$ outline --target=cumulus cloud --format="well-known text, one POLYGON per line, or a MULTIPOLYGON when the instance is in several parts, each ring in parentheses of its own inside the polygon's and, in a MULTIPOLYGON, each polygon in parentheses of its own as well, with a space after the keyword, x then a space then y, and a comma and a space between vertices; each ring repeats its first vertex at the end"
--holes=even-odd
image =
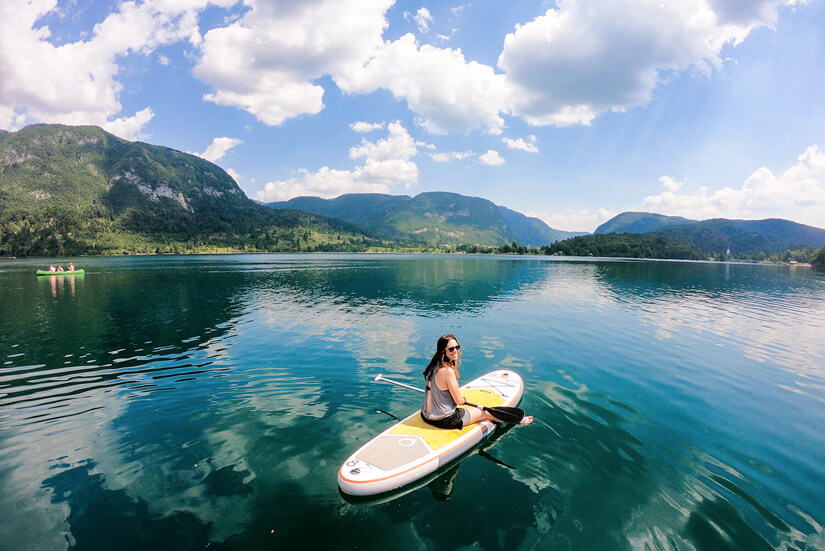
POLYGON ((465 152, 445 152, 429 153, 430 157, 435 161, 440 163, 444 163, 449 162, 455 160, 463 160, 475 156, 475 153, 471 151, 467 151, 465 152))
POLYGON ((539 151, 536 145, 536 137, 533 135, 529 135, 527 140, 520 138, 515 140, 505 137, 501 140, 506 144, 508 148, 520 150, 532 153, 538 153, 539 151))
MULTIPOLYGON (((124 57, 155 54, 161 64, 169 60, 157 50, 162 46, 186 41, 197 49, 194 74, 209 87, 204 100, 245 110, 267 125, 278 125, 291 118, 318 114, 324 107, 324 83, 332 82, 347 94, 366 94, 385 89, 407 104, 421 127, 435 134, 480 131, 498 136, 504 129, 504 115, 522 117, 533 125, 587 124, 604 112, 622 110, 646 103, 668 73, 690 70, 707 72, 722 66, 721 48, 743 41, 755 27, 776 23, 778 8, 800 0, 685 0, 664 3, 650 0, 560 0, 554 8, 518 26, 505 37, 496 68, 465 57, 461 50, 418 43, 413 33, 391 40, 383 39, 394 0, 308 0, 301 2, 209 0, 122 2, 91 30, 87 39, 56 45, 47 26, 37 26, 44 16, 57 10, 57 0, 35 0, 0 4, 0 127, 13 129, 34 121, 130 126, 132 135, 140 134, 133 126, 149 119, 146 111, 122 114, 118 76, 124 57), (225 23, 202 34, 197 17, 208 5, 233 9, 225 23)), ((431 30, 432 14, 424 7, 411 17, 422 32, 431 30)), ((529 142, 514 141, 512 145, 529 151, 529 142)), ((455 18, 466 4, 452 10, 455 18)))
MULTIPOLYGON (((436 48, 430 45, 419 46, 412 33, 393 41, 384 41, 383 34, 387 27, 386 12, 393 4, 393 0, 362 0, 357 2, 337 0, 314 0, 282 4, 254 3, 243 17, 224 27, 207 32, 200 47, 200 58, 194 70, 196 76, 213 89, 203 97, 210 102, 245 109, 267 125, 279 125, 291 118, 319 113, 324 107, 324 88, 316 81, 327 75, 342 91, 353 94, 367 94, 383 88, 403 100, 416 115, 418 124, 430 132, 440 134, 478 130, 495 134, 500 133, 504 123, 500 113, 506 102, 506 88, 503 75, 497 75, 492 67, 467 60, 460 50, 436 48)), ((423 8, 414 16, 419 25, 433 20, 428 11, 423 8)))
POLYGON ((122 87, 117 78, 121 58, 132 55, 148 55, 160 46, 185 40, 192 42, 199 40, 196 13, 210 0, 190 0, 184 4, 160 1, 124 2, 94 27, 88 39, 54 45, 49 26, 38 26, 38 22, 45 16, 58 10, 57 0, 34 0, 30 2, 3 2, 0 6, 0 127, 14 129, 32 122, 57 122, 69 124, 96 124, 111 129, 123 137, 139 136, 141 126, 151 119, 152 109, 146 108, 133 115, 117 117, 122 109, 119 99, 122 87))
POLYGON ((360 133, 368 133, 377 130, 383 129, 385 126, 385 122, 377 123, 370 123, 359 121, 351 124, 350 126, 353 131, 360 133))
POLYGON ((303 2, 255 2, 243 17, 225 27, 213 29, 206 33, 201 44, 201 56, 194 70, 196 75, 214 90, 203 97, 207 100, 222 105, 234 106, 246 110, 268 125, 278 125, 290 118, 318 113, 323 107, 323 88, 314 82, 321 77, 346 72, 363 64, 383 45, 382 35, 387 26, 384 13, 393 4, 393 0, 363 0, 356 2, 345 2, 338 0, 310 0, 303 2))
MULTIPOLYGON (((500 135, 504 126, 503 113, 525 118, 531 125, 561 125, 588 124, 603 112, 623 110, 647 103, 666 74, 689 70, 707 73, 722 66, 721 50, 725 45, 741 43, 755 27, 774 24, 780 5, 796 4, 797 0, 685 0, 674 2, 623 0, 607 3, 596 0, 564 0, 534 19, 518 26, 506 36, 496 69, 465 57, 461 50, 419 44, 411 33, 386 42, 382 37, 389 24, 386 17, 393 0, 316 0, 275 5, 254 3, 242 18, 223 28, 211 30, 204 37, 196 74, 214 90, 204 97, 209 101, 245 109, 267 124, 277 125, 290 118, 321 112, 324 90, 317 80, 326 75, 344 92, 364 95, 383 88, 407 103, 421 127, 435 134, 478 131, 500 135)), ((404 14, 423 32, 429 32, 433 17, 425 7, 414 14, 404 14)))
POLYGON ((821 152, 815 144, 797 158, 797 163, 778 176, 766 167, 761 167, 750 175, 739 189, 727 187, 713 191, 703 186, 695 193, 678 193, 683 184, 674 185, 672 179, 665 177, 660 180, 666 190, 660 194, 646 197, 643 202, 642 209, 664 214, 682 216, 694 219, 703 219, 721 217, 728 218, 757 219, 779 217, 819 227, 825 226, 825 153, 821 152))
POLYGON ((203 153, 191 153, 211 162, 215 162, 222 158, 229 150, 243 143, 243 140, 235 138, 223 137, 216 137, 203 153))
POLYGON ((516 27, 506 38, 497 66, 506 73, 509 89, 510 111, 535 125, 557 125, 588 124, 599 114, 609 111, 619 111, 649 102, 655 88, 669 71, 697 70, 706 72, 722 66, 721 49, 728 44, 739 44, 754 27, 775 23, 778 6, 792 4, 797 0, 764 0, 753 2, 737 0, 687 0, 675 2, 620 0, 605 3, 598 0, 561 0, 558 5, 532 21, 516 27))
POLYGON ((403 125, 396 121, 388 125, 388 137, 372 143, 363 138, 360 145, 350 149, 349 156, 353 159, 363 159, 363 163, 352 170, 343 170, 324 167, 314 173, 302 168, 298 172, 298 176, 282 181, 268 182, 263 190, 255 194, 258 200, 266 202, 285 200, 299 196, 317 196, 325 198, 332 198, 347 193, 388 193, 393 189, 400 187, 408 188, 418 182, 418 166, 411 160, 418 154, 418 148, 426 145, 414 140, 403 125))
POLYGON ((497 150, 488 150, 485 154, 480 155, 479 159, 482 164, 493 166, 500 166, 506 163, 505 159, 501 157, 497 150))
POLYGON ((417 123, 431 133, 438 134, 479 130, 492 134, 500 134, 504 125, 500 111, 505 102, 507 90, 503 76, 495 73, 492 67, 466 60, 461 50, 423 45, 419 45, 412 34, 406 34, 397 40, 384 44, 366 64, 353 67, 348 71, 335 77, 335 81, 344 91, 352 93, 370 93, 380 89, 390 90, 395 97, 406 100, 407 106, 418 115, 417 123))
POLYGON ((154 116, 154 111, 150 108, 145 108, 134 115, 129 117, 123 117, 101 123, 102 128, 115 135, 128 140, 135 140, 143 138, 142 130, 154 116))
POLYGON ((667 176, 664 176, 659 179, 659 181, 668 192, 674 192, 674 193, 684 186, 686 182, 680 182, 671 177, 667 176))

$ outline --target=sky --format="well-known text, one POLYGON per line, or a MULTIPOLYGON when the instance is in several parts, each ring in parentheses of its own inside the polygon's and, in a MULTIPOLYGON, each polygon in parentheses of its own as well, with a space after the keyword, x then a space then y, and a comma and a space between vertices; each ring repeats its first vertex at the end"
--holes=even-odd
POLYGON ((122 2, 91 0, 4 0, 0 6, 0 128, 13 131, 35 123, 92 124, 119 136, 196 154, 223 167, 251 199, 268 202, 303 196, 335 197, 347 193, 382 193, 413 196, 426 191, 445 191, 483 198, 542 220, 555 229, 588 232, 622 211, 642 211, 690 218, 787 219, 825 229, 825 0, 561 0, 557 2, 476 0, 453 2, 370 0, 153 0, 122 2))

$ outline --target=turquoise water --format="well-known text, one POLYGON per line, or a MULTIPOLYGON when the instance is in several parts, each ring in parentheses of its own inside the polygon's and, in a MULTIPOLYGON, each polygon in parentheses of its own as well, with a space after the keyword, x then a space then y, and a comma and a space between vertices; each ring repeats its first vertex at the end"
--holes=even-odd
POLYGON ((825 550, 825 276, 803 267, 640 261, 562 261, 533 257, 390 255, 235 255, 227 256, 74 259, 87 273, 82 277, 34 277, 42 261, 21 260, 0 262, 0 550, 122 549, 575 549, 825 550), (491 441, 426 486, 381 503, 352 502, 339 495, 336 469, 353 450, 419 406, 420 394, 372 381, 378 373, 415 385, 440 333, 456 332, 463 347, 462 381, 503 366, 520 372, 527 386, 521 406, 537 418, 533 426, 497 431, 491 441))

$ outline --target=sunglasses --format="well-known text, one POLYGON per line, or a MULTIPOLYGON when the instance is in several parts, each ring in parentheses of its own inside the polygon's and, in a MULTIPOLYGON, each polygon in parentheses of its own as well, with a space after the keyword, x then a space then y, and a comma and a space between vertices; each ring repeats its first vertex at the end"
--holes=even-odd
POLYGON ((452 352, 457 351, 455 350, 460 350, 460 345, 455 345, 457 346, 447 348, 447 351, 452 352))

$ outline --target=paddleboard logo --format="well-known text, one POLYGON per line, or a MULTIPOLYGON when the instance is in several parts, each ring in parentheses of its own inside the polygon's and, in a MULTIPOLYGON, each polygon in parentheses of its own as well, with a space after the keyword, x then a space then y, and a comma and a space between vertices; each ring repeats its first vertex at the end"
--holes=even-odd
POLYGON ((357 475, 360 473, 360 469, 358 468, 354 468, 349 471, 351 475, 357 475))

